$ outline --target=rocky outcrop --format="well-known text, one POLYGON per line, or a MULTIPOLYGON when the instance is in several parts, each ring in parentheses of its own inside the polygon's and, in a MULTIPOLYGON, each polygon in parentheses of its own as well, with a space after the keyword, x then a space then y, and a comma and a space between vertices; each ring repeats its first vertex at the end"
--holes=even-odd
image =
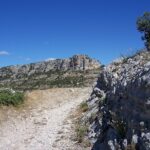
POLYGON ((104 68, 104 69, 100 74, 97 84, 92 93, 91 96, 87 102, 89 107, 89 109, 84 118, 89 126, 89 137, 93 145, 92 150, 150 150, 150 52, 142 51, 131 57, 123 58, 118 61, 116 61, 104 68))
POLYGON ((64 86, 62 87, 69 86, 80 86, 86 84, 91 84, 92 81, 95 80, 98 74, 98 70, 99 70, 101 66, 100 62, 94 59, 89 58, 87 55, 74 55, 73 57, 66 59, 58 59, 40 62, 38 63, 33 63, 25 65, 17 66, 11 66, 0 68, 0 87, 11 87, 15 89, 27 89, 44 88, 55 87, 64 86))

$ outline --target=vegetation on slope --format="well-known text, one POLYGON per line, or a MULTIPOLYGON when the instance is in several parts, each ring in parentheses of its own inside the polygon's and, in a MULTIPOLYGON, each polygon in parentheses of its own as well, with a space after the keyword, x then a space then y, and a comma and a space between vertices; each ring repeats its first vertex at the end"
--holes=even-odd
POLYGON ((99 73, 100 69, 94 69, 96 70, 78 71, 58 71, 60 70, 54 71, 50 71, 46 73, 36 73, 32 75, 28 75, 28 77, 21 79, 17 79, 14 81, 12 80, 8 82, 8 81, 5 83, 0 83, 0 87, 3 88, 11 88, 17 90, 22 90, 24 91, 29 90, 40 89, 44 89, 60 87, 84 87, 88 86, 95 81, 99 73))
POLYGON ((0 93, 0 105, 4 105, 7 106, 11 105, 16 106, 22 103, 23 103, 24 99, 24 94, 20 92, 12 92, 11 90, 5 89, 3 90, 1 90, 0 93))

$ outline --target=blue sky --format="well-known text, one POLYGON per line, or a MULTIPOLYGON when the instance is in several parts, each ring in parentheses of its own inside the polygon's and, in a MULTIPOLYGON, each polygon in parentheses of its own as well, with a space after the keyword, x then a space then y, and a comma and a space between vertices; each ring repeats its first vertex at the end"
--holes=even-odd
POLYGON ((121 55, 130 53, 145 46, 141 40, 141 34, 136 29, 136 19, 146 11, 150 11, 150 0, 1 0, 0 3, 0 66, 4 66, 17 64, 21 64, 40 61, 49 58, 64 58, 69 57, 75 54, 87 54, 92 57, 100 60, 102 63, 107 64, 121 55))

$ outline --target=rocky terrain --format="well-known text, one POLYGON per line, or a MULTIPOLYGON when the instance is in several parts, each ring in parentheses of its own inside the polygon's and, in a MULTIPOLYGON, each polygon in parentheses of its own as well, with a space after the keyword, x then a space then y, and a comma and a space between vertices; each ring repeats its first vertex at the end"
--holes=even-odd
POLYGON ((89 127, 89 131, 88 136, 93 146, 92 150, 150 150, 150 52, 144 50, 132 56, 128 57, 122 58, 112 63, 104 68, 100 75, 96 85, 90 97, 87 102, 88 106, 88 110, 85 115, 82 119, 89 127))
POLYGON ((1 135, 0 137, 1 149, 7 149, 8 146, 11 149, 16 149, 20 148, 25 149, 36 149, 73 150, 150 150, 150 52, 145 50, 136 53, 135 55, 127 57, 123 57, 102 68, 101 64, 95 60, 83 55, 76 55, 69 59, 55 60, 21 66, 15 66, 5 67, 0 69, 0 83, 2 87, 12 87, 15 89, 33 89, 39 88, 43 89, 51 87, 67 87, 92 86, 94 81, 98 78, 96 85, 94 87, 90 97, 82 106, 84 111, 79 116, 79 122, 83 129, 80 132, 82 138, 84 133, 85 135, 90 141, 92 148, 89 147, 85 148, 78 145, 76 141, 71 140, 75 131, 73 127, 74 125, 72 118, 68 119, 69 114, 73 111, 74 112, 79 104, 84 100, 88 98, 90 89, 88 88, 71 88, 62 89, 64 88, 45 90, 40 90, 27 93, 28 101, 25 101, 23 108, 21 107, 17 110, 14 108, 3 107, 0 109, 1 113, 0 122, 1 123, 0 130, 1 135))
POLYGON ((0 68, 0 87, 5 87, 22 90, 39 89, 45 89, 53 87, 72 87, 87 86, 92 84, 94 80, 96 80, 100 70, 101 66, 100 62, 94 59, 89 58, 87 55, 74 55, 73 57, 66 59, 58 59, 29 64, 25 65, 17 66, 11 66, 0 68))

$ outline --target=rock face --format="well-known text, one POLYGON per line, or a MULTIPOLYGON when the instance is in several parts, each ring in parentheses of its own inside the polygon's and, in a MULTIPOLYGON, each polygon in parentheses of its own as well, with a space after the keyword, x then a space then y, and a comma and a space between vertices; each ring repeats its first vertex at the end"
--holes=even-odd
POLYGON ((89 137, 93 145, 92 150, 146 150, 150 150, 150 52, 142 51, 131 57, 122 59, 118 61, 114 62, 106 67, 104 69, 101 73, 96 85, 91 96, 87 102, 89 107, 89 111, 86 114, 84 118, 89 124, 89 137))
POLYGON ((93 78, 91 81, 95 78, 95 80, 98 73, 96 73, 99 69, 101 66, 100 62, 94 59, 89 58, 87 55, 74 55, 73 57, 66 59, 60 59, 52 60, 36 63, 29 64, 20 66, 11 66, 0 68, 0 87, 11 87, 15 89, 28 89, 41 88, 45 88, 57 86, 66 86, 64 85, 70 86, 74 85, 75 86, 88 82, 84 80, 85 76, 85 71, 89 78, 93 78))

